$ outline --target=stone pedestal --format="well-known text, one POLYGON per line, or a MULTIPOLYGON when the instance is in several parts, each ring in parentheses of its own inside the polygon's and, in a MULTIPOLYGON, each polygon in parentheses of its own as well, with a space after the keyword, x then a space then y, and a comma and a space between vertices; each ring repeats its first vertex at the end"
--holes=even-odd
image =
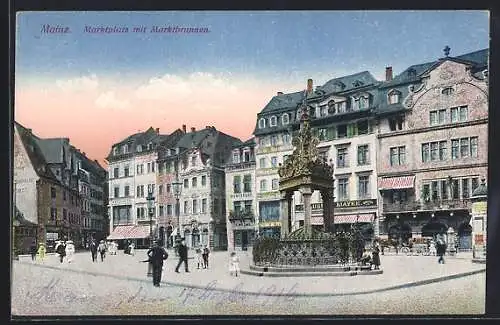
POLYGON ((306 234, 310 235, 311 233, 311 219, 312 211, 311 200, 312 192, 310 187, 302 187, 300 191, 301 192, 303 196, 304 210, 304 227, 306 234))
POLYGON ((284 238, 289 232, 289 217, 290 219, 289 213, 290 207, 289 209, 289 204, 288 200, 287 193, 282 193, 281 195, 280 206, 281 212, 280 210, 281 226, 281 237, 284 238))

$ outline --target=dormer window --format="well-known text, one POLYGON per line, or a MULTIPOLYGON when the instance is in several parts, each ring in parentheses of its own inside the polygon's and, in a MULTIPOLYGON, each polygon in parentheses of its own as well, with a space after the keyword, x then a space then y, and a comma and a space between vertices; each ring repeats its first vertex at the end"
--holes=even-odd
POLYGON ((416 70, 412 68, 408 70, 407 73, 408 77, 411 78, 415 78, 416 76, 416 70))
POLYGON ((400 92, 396 90, 391 90, 388 94, 388 100, 389 104, 397 104, 400 102, 401 92, 400 92))
POLYGON ((328 113, 330 114, 334 114, 336 113, 335 102, 332 100, 330 100, 327 105, 328 107, 328 113))
POLYGON ((359 107, 360 109, 364 109, 369 107, 369 96, 361 96, 359 99, 359 107))
POLYGON ((324 105, 320 107, 320 117, 326 117, 328 114, 328 109, 327 105, 324 105))
POLYGON ((341 82, 336 82, 334 85, 334 91, 338 91, 336 92, 342 91, 345 87, 345 85, 341 82))
POLYGON ((142 145, 138 145, 137 148, 137 152, 142 152, 142 145))
POLYGON ((453 94, 454 90, 452 87, 449 87, 445 88, 440 92, 444 95, 449 96, 453 94))
POLYGON ((191 165, 194 166, 196 165, 196 157, 194 154, 191 158, 191 165))
POLYGON ((361 87, 363 84, 361 81, 357 80, 353 82, 353 87, 361 87))
POLYGON ((118 154, 118 149, 119 148, 115 147, 113 149, 113 155, 117 156, 116 155, 118 154))
POLYGON ((127 154, 129 150, 128 151, 129 147, 128 149, 128 144, 127 144, 123 146, 122 149, 123 153, 126 154, 127 154))
POLYGON ((347 103, 348 102, 345 101, 341 102, 335 103, 335 107, 337 112, 340 113, 345 113, 347 109, 347 103))
POLYGON ((272 116, 270 119, 270 126, 273 127, 277 125, 277 118, 276 116, 272 116))
POLYGON ((239 152, 233 152, 233 163, 239 163, 240 161, 240 157, 239 152))
POLYGON ((166 151, 166 156, 170 156, 171 155, 171 151, 172 150, 168 149, 166 151))
POLYGON ((152 143, 148 143, 147 147, 149 151, 150 150, 151 150, 153 146, 152 143))
POLYGON ((282 124, 285 125, 289 124, 289 117, 288 113, 286 113, 282 115, 282 124))
POLYGON ((265 118, 261 118, 259 121, 259 128, 261 129, 266 127, 266 122, 265 118))

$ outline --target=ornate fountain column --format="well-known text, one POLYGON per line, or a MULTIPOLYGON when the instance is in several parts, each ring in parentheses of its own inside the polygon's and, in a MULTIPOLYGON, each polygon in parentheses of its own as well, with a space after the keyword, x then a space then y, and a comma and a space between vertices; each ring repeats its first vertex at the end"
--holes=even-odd
POLYGON ((287 191, 281 191, 280 193, 281 197, 280 202, 280 209, 281 233, 281 237, 284 238, 289 232, 290 210, 289 202, 288 197, 289 195, 287 191))
POLYGON ((292 209, 293 203, 292 199, 293 193, 292 191, 287 197, 288 209, 288 231, 291 232, 292 230, 292 209))
POLYGON ((305 187, 301 187, 300 192, 301 192, 303 196, 304 212, 304 229, 306 233, 307 234, 311 234, 311 218, 312 210, 311 201, 312 191, 310 187, 311 186, 303 186, 305 187))
POLYGON ((327 232, 334 232, 334 220, 333 212, 334 214, 333 207, 333 195, 329 194, 329 190, 322 190, 321 193, 323 204, 323 215, 324 231, 327 232))

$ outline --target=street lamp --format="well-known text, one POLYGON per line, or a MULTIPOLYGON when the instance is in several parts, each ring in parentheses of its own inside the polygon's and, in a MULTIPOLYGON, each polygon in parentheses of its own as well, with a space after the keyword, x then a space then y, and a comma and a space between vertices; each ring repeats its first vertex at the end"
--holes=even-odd
POLYGON ((182 189, 182 183, 178 181, 178 177, 177 175, 176 180, 176 181, 171 183, 174 196, 176 200, 176 207, 177 227, 177 232, 175 236, 177 242, 180 238, 180 197, 182 189))
POLYGON ((152 227, 154 210, 155 198, 153 195, 152 188, 150 188, 148 192, 147 200, 148 204, 149 219, 150 225, 150 247, 152 247, 153 237, 153 232, 152 227))

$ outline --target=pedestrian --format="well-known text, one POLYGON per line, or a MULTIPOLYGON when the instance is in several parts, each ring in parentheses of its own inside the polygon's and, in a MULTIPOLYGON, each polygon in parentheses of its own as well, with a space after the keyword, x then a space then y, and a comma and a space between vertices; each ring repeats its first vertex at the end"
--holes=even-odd
POLYGON ((175 272, 180 273, 179 270, 180 265, 184 262, 185 266, 185 272, 188 273, 189 273, 188 266, 188 252, 186 244, 185 246, 185 242, 184 238, 183 238, 178 246, 178 250, 179 260, 178 264, 175 270, 175 272))
POLYGON ((30 252, 33 263, 34 261, 35 263, 36 259, 37 249, 36 244, 37 243, 33 242, 30 247, 30 252))
POLYGON ((43 243, 40 243, 39 245, 38 252, 38 256, 40 261, 43 261, 45 257, 46 251, 46 249, 43 243))
POLYGON ((163 265, 164 261, 168 258, 168 253, 164 249, 164 248, 160 246, 158 241, 155 241, 153 247, 149 249, 147 253, 148 257, 148 262, 152 265, 153 271, 153 285, 160 288, 160 284, 162 275, 163 265))
POLYGON ((380 246, 378 242, 379 241, 375 241, 372 250, 372 264, 374 265, 374 269, 377 270, 378 270, 381 263, 380 262, 380 246))
POLYGON ((95 262, 97 261, 97 245, 94 239, 93 238, 90 244, 90 249, 92 257, 92 261, 95 262))
POLYGON ((103 262, 105 257, 106 248, 104 242, 104 240, 101 240, 99 244, 98 249, 99 252, 101 257, 101 261, 103 262))
POLYGON ((197 269, 200 269, 200 266, 203 265, 204 265, 204 263, 202 255, 202 251, 201 247, 198 246, 196 249, 197 261, 197 269))
POLYGON ((135 255, 135 245, 132 241, 129 246, 129 249, 130 255, 135 255))
POLYGON ((74 262, 73 261, 75 251, 75 247, 72 240, 70 240, 66 242, 65 251, 67 258, 68 263, 74 262))
POLYGON ((58 254, 59 255, 60 263, 63 263, 64 258, 66 255, 66 247, 63 241, 58 241, 56 244, 55 250, 58 254))
POLYGON ((233 251, 230 255, 230 266, 229 270, 231 275, 235 275, 237 278, 239 271, 240 273, 239 262, 239 258, 236 253, 236 252, 233 251))
POLYGON ((204 264, 203 268, 206 269, 208 268, 208 264, 210 251, 207 244, 206 246, 205 244, 205 248, 203 249, 203 253, 202 255, 204 264))
POLYGON ((429 254, 433 256, 437 256, 436 246, 434 242, 435 241, 430 241, 429 246, 429 254))
POLYGON ((438 262, 440 264, 445 264, 444 255, 446 251, 446 240, 444 232, 440 232, 436 237, 436 250, 438 257, 439 255, 438 262))

